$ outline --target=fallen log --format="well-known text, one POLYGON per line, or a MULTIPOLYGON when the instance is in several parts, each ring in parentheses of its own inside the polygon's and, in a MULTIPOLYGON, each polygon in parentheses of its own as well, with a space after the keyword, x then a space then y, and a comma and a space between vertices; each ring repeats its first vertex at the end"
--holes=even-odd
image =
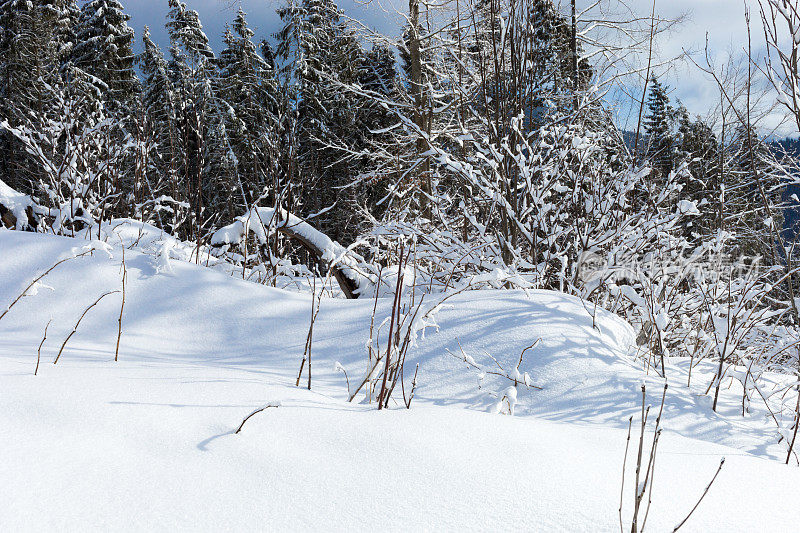
POLYGON ((302 219, 284 210, 279 212, 272 208, 254 207, 247 214, 237 218, 235 222, 220 229, 212 235, 211 244, 215 246, 241 243, 246 234, 253 233, 262 244, 266 243, 268 236, 277 231, 294 240, 312 255, 321 264, 329 268, 347 299, 354 299, 368 292, 373 282, 364 272, 373 270, 362 257, 334 241, 302 219))
MULTIPOLYGON (((341 289, 348 299, 355 299, 359 297, 359 281, 351 272, 347 271, 339 265, 335 264, 327 264, 341 289)), ((296 231, 291 225, 278 225, 275 229, 279 232, 296 241, 307 251, 313 255, 319 263, 325 263, 325 250, 321 249, 303 233, 296 231)))

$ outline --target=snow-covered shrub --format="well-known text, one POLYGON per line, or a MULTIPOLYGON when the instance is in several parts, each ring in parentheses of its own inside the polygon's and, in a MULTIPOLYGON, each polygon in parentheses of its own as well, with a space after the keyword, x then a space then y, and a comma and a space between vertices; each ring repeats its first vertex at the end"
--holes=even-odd
POLYGON ((0 127, 15 137, 38 166, 40 179, 36 184, 39 203, 46 209, 45 220, 48 229, 54 233, 74 236, 75 232, 113 215, 116 207, 125 196, 118 186, 124 178, 120 173, 124 167, 123 162, 132 145, 120 122, 105 116, 103 109, 91 109, 89 94, 83 94, 66 85, 48 86, 56 113, 34 116, 29 123, 14 125, 2 120, 0 127))

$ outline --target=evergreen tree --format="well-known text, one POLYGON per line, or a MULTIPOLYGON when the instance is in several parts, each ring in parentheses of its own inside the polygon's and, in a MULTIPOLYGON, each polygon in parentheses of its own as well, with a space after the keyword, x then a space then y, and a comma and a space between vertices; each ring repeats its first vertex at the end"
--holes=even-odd
POLYGON ((81 11, 77 4, 77 0, 63 0, 63 6, 59 11, 57 19, 54 38, 56 46, 57 60, 63 74, 72 66, 72 60, 75 47, 77 44, 77 29, 81 11))
POLYGON ((105 104, 113 114, 123 117, 128 113, 139 87, 138 81, 134 68, 134 55, 133 50, 134 32, 127 24, 130 19, 118 0, 91 0, 82 6, 76 29, 76 44, 72 52, 74 65, 85 72, 103 98, 105 104))
POLYGON ((379 203, 386 195, 388 191, 386 174, 376 171, 372 155, 379 146, 395 145, 395 150, 399 151, 402 147, 399 143, 394 143, 393 137, 385 131, 398 120, 378 99, 385 101, 398 101, 401 97, 396 61, 393 52, 386 46, 377 45, 371 50, 365 53, 362 70, 359 76, 359 83, 362 89, 373 97, 360 98, 358 102, 355 130, 360 135, 355 144, 360 155, 353 161, 355 174, 359 177, 358 184, 353 186, 356 196, 362 199, 373 216, 379 217, 383 208, 379 203))
POLYGON ((143 86, 140 99, 140 109, 137 115, 137 136, 142 147, 140 157, 136 194, 136 203, 142 216, 151 222, 156 222, 169 232, 176 231, 185 217, 182 204, 176 199, 182 197, 179 153, 179 139, 176 120, 179 104, 176 100, 170 77, 169 67, 160 49, 151 39, 149 28, 145 26, 142 37, 143 53, 136 59, 143 76, 143 86))
POLYGON ((212 194, 214 180, 208 175, 213 166, 207 166, 212 146, 208 137, 211 112, 213 104, 212 82, 215 76, 215 58, 207 37, 203 31, 197 12, 187 8, 184 2, 177 0, 169 0, 168 27, 171 44, 170 76, 178 106, 176 112, 176 128, 179 140, 178 155, 182 194, 178 199, 188 201, 191 205, 192 221, 188 232, 200 244, 208 221, 204 217, 205 200, 212 194))
MULTIPOLYGON (((135 128, 134 110, 140 86, 134 67, 135 57, 133 51, 134 32, 127 24, 129 17, 118 0, 90 0, 82 4, 74 30, 75 42, 71 49, 70 60, 66 68, 67 81, 83 106, 79 113, 82 127, 110 119, 116 127, 107 130, 108 135, 114 134, 116 138, 108 138, 102 150, 96 156, 104 162, 125 154, 118 154, 116 149, 127 142, 129 135, 135 128)), ((134 209, 136 183, 135 172, 136 161, 131 152, 130 157, 119 161, 114 165, 104 164, 97 168, 103 168, 104 175, 98 177, 98 181, 114 188, 118 194, 114 202, 108 206, 110 216, 132 216, 134 209)), ((67 13, 67 17, 74 17, 74 13, 67 13)))
MULTIPOLYGON (((363 90, 386 101, 392 101, 400 98, 399 81, 394 54, 387 46, 377 45, 370 50, 364 53, 362 67, 358 77, 359 84, 363 90)), ((389 126, 395 119, 385 106, 373 98, 366 98, 358 105, 358 129, 369 136, 369 130, 375 130, 389 126)))
POLYGON ((730 149, 732 157, 725 176, 725 204, 729 230, 734 231, 737 235, 737 240, 733 255, 758 256, 766 257, 773 262, 777 259, 772 256, 774 252, 775 234, 772 227, 782 229, 783 221, 781 210, 775 207, 780 205, 784 186, 771 170, 770 162, 772 158, 769 148, 758 136, 752 127, 749 129, 741 123, 735 130, 730 149))
MULTIPOLYGON (((526 38, 528 42, 527 51, 527 59, 530 66, 528 77, 529 86, 524 89, 528 92, 530 113, 532 122, 531 129, 534 130, 545 123, 544 115, 557 105, 559 113, 566 114, 573 108, 575 91, 582 91, 586 89, 593 74, 589 61, 584 59, 579 62, 579 86, 574 88, 571 55, 571 29, 567 20, 558 10, 552 0, 533 0, 529 8, 528 17, 529 23, 526 38)), ((578 42, 578 56, 582 56, 582 47, 578 42)))
MULTIPOLYGON (((68 16, 74 5, 73 0, 0 0, 0 121, 5 121, 14 126, 42 124, 54 111, 54 94, 62 82, 60 73, 59 51, 69 46, 68 39, 70 22, 68 16)), ((39 179, 35 164, 16 139, 6 131, 0 131, 0 178, 16 189, 31 193, 39 179)))
POLYGON ((260 42, 261 54, 270 70, 270 75, 275 85, 275 105, 269 111, 275 118, 276 122, 271 133, 275 146, 275 152, 273 160, 273 182, 270 190, 267 195, 267 201, 273 203, 282 191, 291 189, 292 184, 296 183, 296 167, 295 163, 296 149, 295 135, 296 115, 296 101, 294 91, 285 81, 285 75, 282 75, 277 59, 277 53, 266 39, 260 42))
POLYGON ((363 60, 363 53, 354 35, 340 19, 340 10, 332 0, 304 0, 299 4, 292 3, 278 11, 285 23, 278 35, 278 53, 287 63, 284 74, 292 84, 297 115, 293 133, 296 150, 297 176, 303 176, 295 184, 308 193, 303 211, 308 214, 327 210, 316 219, 322 228, 335 239, 345 243, 352 240, 357 232, 354 209, 336 203, 353 192, 348 187, 357 173, 346 153, 358 142, 354 129, 357 114, 353 99, 341 86, 357 82, 363 60))
POLYGON ((227 187, 232 189, 229 198, 239 198, 231 207, 230 216, 242 212, 245 207, 250 205, 273 184, 276 170, 278 89, 273 66, 260 55, 253 41, 254 32, 247 25, 244 11, 240 9, 231 29, 226 30, 225 39, 226 47, 220 55, 218 89, 219 97, 229 111, 223 115, 235 167, 234 174, 238 179, 227 187))
POLYGON ((724 215, 723 192, 720 171, 720 147, 717 139, 711 128, 698 116, 692 121, 684 105, 679 105, 677 112, 678 132, 674 157, 676 164, 688 163, 689 174, 679 197, 694 202, 702 213, 703 217, 695 217, 686 221, 685 237, 694 243, 701 238, 714 234, 721 229, 724 215))
POLYGON ((671 109, 666 87, 661 84, 656 77, 652 76, 647 102, 647 114, 644 120, 645 131, 647 135, 648 149, 647 154, 655 168, 664 176, 672 170, 673 140, 671 133, 670 123, 671 109))

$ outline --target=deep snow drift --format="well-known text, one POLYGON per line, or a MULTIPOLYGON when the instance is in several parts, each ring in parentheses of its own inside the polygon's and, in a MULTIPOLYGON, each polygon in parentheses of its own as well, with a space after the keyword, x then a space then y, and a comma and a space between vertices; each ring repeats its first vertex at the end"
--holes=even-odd
MULTIPOLYGON (((128 282, 119 362, 114 362, 120 294, 110 295, 89 311, 56 365, 51 362, 84 309, 106 291, 120 289, 120 247, 113 247, 61 264, 0 321, 0 530, 202 529, 320 529, 618 530, 619 488, 628 417, 637 412, 640 382, 649 382, 653 404, 661 386, 632 358, 633 330, 620 319, 599 310, 596 326, 579 300, 549 291, 477 291, 452 297, 411 353, 408 368, 420 363, 419 387, 411 408, 377 412, 374 405, 348 403, 345 376, 334 368, 339 361, 354 383, 366 369, 366 345, 373 300, 323 299, 313 342, 313 391, 293 387, 309 324, 311 295, 268 288, 187 263, 127 250, 128 282), (481 365, 493 365, 487 352, 508 369, 514 366, 522 350, 539 338, 541 342, 526 354, 521 367, 541 390, 521 388, 514 418, 490 412, 508 383, 489 375, 483 380, 459 358, 461 349, 481 365), (237 436, 232 433, 247 414, 273 400, 283 404, 254 416, 237 436), (51 319, 38 376, 32 375, 45 324, 51 319)), ((749 417, 741 417, 741 399, 734 387, 723 392, 720 413, 713 413, 704 391, 712 369, 696 367, 688 390, 685 364, 667 366, 670 382, 648 529, 669 530, 691 509, 724 455, 727 464, 709 493, 683 530, 792 530, 800 520, 800 510, 790 503, 800 472, 777 461, 785 454, 768 419, 754 406, 749 417)), ((0 314, 38 273, 89 241, 0 230, 0 314)), ((390 313, 390 298, 379 299, 376 323, 390 313)), ((630 512, 633 488, 627 488, 625 514, 630 512)))

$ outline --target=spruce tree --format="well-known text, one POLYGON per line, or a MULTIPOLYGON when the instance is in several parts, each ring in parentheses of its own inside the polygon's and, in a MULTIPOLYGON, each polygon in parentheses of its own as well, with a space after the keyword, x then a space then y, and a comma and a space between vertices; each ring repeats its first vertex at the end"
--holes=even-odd
POLYGON ((127 24, 130 19, 118 0, 91 0, 82 6, 76 29, 76 44, 72 52, 74 65, 84 71, 102 95, 106 106, 113 115, 123 118, 128 114, 139 87, 138 81, 134 68, 135 57, 133 52, 134 32, 127 24))
POLYGON ((157 223, 169 232, 176 231, 185 217, 183 206, 177 199, 182 197, 179 150, 179 140, 176 119, 180 103, 176 99, 170 76, 169 67, 159 47, 151 40, 149 28, 145 26, 142 37, 143 51, 137 61, 143 77, 139 111, 136 115, 138 137, 144 149, 140 157, 140 174, 137 184, 137 204, 142 215, 150 222, 157 223))
MULTIPOLYGON (((544 115, 552 110, 553 105, 557 106, 559 113, 564 114, 574 111, 574 92, 586 89, 593 73, 588 60, 584 59, 579 62, 579 86, 575 88, 571 59, 571 28, 566 18, 560 13, 552 0, 533 0, 527 14, 529 24, 525 38, 528 42, 527 49, 528 72, 530 86, 525 88, 529 93, 532 121, 531 130, 535 130, 546 122, 544 115)), ((578 43, 578 56, 582 56, 582 46, 578 43)))
POLYGON ((666 87, 661 84, 656 77, 652 76, 647 102, 647 114, 644 120, 645 131, 647 135, 648 150, 647 154, 655 168, 664 176, 672 170, 673 164, 673 139, 671 134, 670 121, 671 110, 666 87))
POLYGON ((321 227, 335 239, 345 243, 352 240, 357 233, 353 209, 344 205, 346 196, 354 194, 348 187, 357 173, 346 153, 358 142, 355 130, 356 114, 354 99, 341 87, 357 82, 363 60, 363 53, 354 35, 340 19, 341 12, 332 0, 304 0, 299 4, 292 3, 278 11, 285 23, 278 35, 278 52, 287 65, 283 73, 291 84, 297 108, 296 124, 292 127, 296 153, 297 177, 295 185, 308 192, 301 212, 309 214, 327 210, 316 219, 321 227))
POLYGON ((72 61, 74 50, 77 44, 77 29, 81 11, 77 4, 77 0, 63 0, 63 4, 58 14, 54 36, 58 64, 62 74, 66 73, 68 69, 72 66, 72 61))
POLYGON ((254 32, 247 25, 245 13, 240 9, 231 29, 226 30, 225 39, 226 48, 220 53, 219 64, 218 96, 230 112, 224 113, 223 118, 235 164, 235 173, 238 179, 233 185, 230 198, 238 198, 230 215, 242 211, 244 207, 252 204, 273 183, 276 161, 278 118, 276 114, 278 102, 277 83, 273 66, 262 57, 253 41, 254 32))
POLYGON ((213 193, 213 180, 209 173, 209 156, 213 149, 208 134, 214 128, 209 128, 214 95, 212 86, 216 71, 216 59, 203 30, 197 12, 187 8, 185 3, 179 0, 169 0, 169 7, 167 27, 171 44, 170 76, 176 100, 179 104, 176 114, 176 128, 179 140, 178 158, 182 192, 180 199, 189 202, 191 206, 191 224, 184 235, 193 237, 200 246, 208 222, 204 216, 206 201, 213 193))
POLYGON ((773 262, 779 259, 773 256, 775 240, 774 226, 779 232, 783 225, 783 216, 779 207, 785 185, 774 174, 771 167, 772 155, 768 146, 757 134, 753 128, 742 124, 736 127, 732 141, 729 147, 732 157, 725 176, 725 205, 729 229, 737 235, 736 249, 732 251, 735 255, 762 256, 773 262))
MULTIPOLYGON (((28 126, 35 127, 44 123, 47 117, 55 114, 53 91, 57 91, 63 81, 60 70, 59 51, 68 46, 70 8, 74 6, 73 0, 0 0, 0 121, 6 121, 12 126, 28 126)), ((0 178, 16 189, 31 193, 39 179, 36 165, 14 137, 5 131, 0 131, 0 178)))
POLYGON ((699 116, 692 120, 684 106, 680 104, 676 111, 678 126, 675 151, 675 165, 687 163, 689 172, 679 198, 693 201, 703 213, 703 217, 693 217, 686 221, 685 237, 694 242, 701 238, 714 234, 722 228, 723 207, 722 202, 723 194, 720 171, 720 149, 716 136, 711 128, 699 116))
POLYGON ((372 97, 358 98, 355 130, 359 134, 354 146, 360 155, 353 162, 354 173, 359 177, 357 185, 353 185, 354 192, 365 204, 371 214, 376 217, 380 217, 384 204, 378 204, 388 193, 387 178, 384 172, 377 171, 371 155, 382 147, 395 145, 393 149, 397 152, 402 149, 401 145, 394 142, 392 135, 386 130, 397 121, 396 117, 381 101, 399 101, 401 97, 401 90, 394 53, 386 46, 377 45, 365 53, 362 68, 359 78, 360 87, 372 97))

